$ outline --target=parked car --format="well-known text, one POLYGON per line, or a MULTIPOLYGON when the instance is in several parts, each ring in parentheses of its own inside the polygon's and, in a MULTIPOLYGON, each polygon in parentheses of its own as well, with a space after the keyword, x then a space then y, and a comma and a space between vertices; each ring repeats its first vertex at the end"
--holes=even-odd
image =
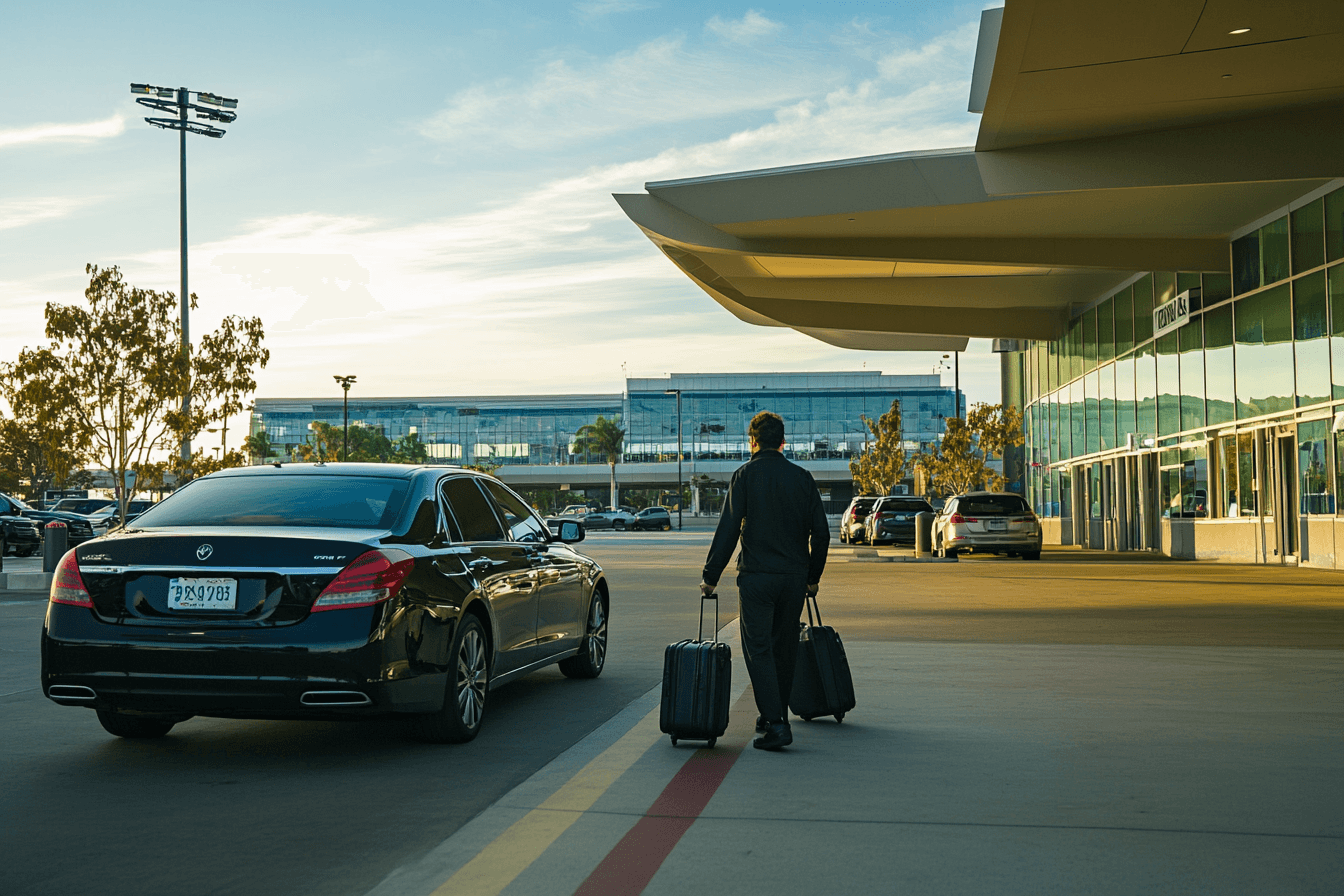
POLYGON ((1041 551, 1042 531, 1039 521, 1021 496, 1011 493, 980 491, 956 496, 948 500, 933 522, 933 547, 941 556, 954 557, 961 552, 1005 554, 1029 560, 1039 560, 1041 551))
MULTIPOLYGON (((156 504, 156 502, 146 499, 139 499, 128 502, 127 507, 127 522, 133 521, 140 515, 156 504)), ((111 525, 116 526, 121 524, 118 509, 114 507, 109 518, 111 525)))
POLYGON ((572 504, 567 506, 557 515, 564 516, 582 516, 587 513, 591 509, 588 505, 582 504, 572 504))
POLYGON ((873 506, 865 520, 865 539, 869 544, 892 543, 915 543, 916 514, 923 512, 932 514, 933 508, 926 499, 910 496, 887 496, 879 499, 873 506))
POLYGON ((841 516, 839 528, 839 539, 841 543, 862 543, 866 536, 864 526, 864 522, 873 505, 877 502, 878 497, 855 497, 841 516))
POLYGON ((39 550, 41 543, 41 533, 35 520, 19 515, 7 514, 0 517, 0 531, 3 531, 5 542, 5 551, 14 553, 17 557, 30 557, 39 550))
POLYGON ((65 511, 45 510, 36 510, 17 498, 0 493, 0 515, 14 515, 26 517, 34 521, 41 532, 48 522, 59 521, 67 526, 67 545, 72 546, 102 535, 107 532, 108 526, 106 522, 95 521, 83 516, 65 511))
POLYGON ((590 511, 582 517, 585 528, 590 529, 596 529, 609 528, 621 531, 634 526, 636 519, 636 515, 624 509, 610 508, 599 511, 590 511))
POLYGON ((673 527, 670 512, 663 506, 646 507, 635 514, 635 519, 632 525, 635 530, 669 530, 673 527))
POLYGON ((73 513, 92 518, 106 518, 115 510, 117 503, 116 499, 100 498, 65 498, 58 501, 51 509, 57 511, 73 513))
POLYGON ((54 575, 41 641, 43 694, 60 705, 92 707, 106 731, 124 738, 159 737, 190 716, 268 719, 349 719, 374 716, 410 719, 415 735, 431 742, 465 742, 477 736, 493 689, 551 663, 571 678, 594 678, 605 666, 610 591, 601 566, 569 546, 583 538, 583 525, 566 519, 555 536, 519 496, 494 477, 457 468, 355 463, 243 467, 220 471, 191 482, 141 516, 134 525, 69 551, 54 575))

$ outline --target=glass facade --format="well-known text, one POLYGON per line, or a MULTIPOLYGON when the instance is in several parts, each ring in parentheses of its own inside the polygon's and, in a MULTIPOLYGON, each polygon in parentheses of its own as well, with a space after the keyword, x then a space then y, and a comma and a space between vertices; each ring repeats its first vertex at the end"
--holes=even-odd
MULTIPOLYGON (((677 396, 667 390, 681 390, 681 428, 683 459, 744 460, 749 456, 747 428, 752 416, 765 409, 782 415, 786 428, 786 454, 799 461, 847 460, 861 453, 870 434, 862 418, 876 419, 889 410, 893 400, 901 401, 903 432, 912 451, 937 440, 943 429, 943 418, 956 414, 952 389, 943 387, 938 376, 888 376, 875 372, 783 374, 675 374, 667 378, 626 380, 626 394, 365 399, 350 399, 350 426, 378 427, 393 441, 414 433, 425 444, 432 459, 445 463, 483 463, 538 466, 607 463, 604 456, 571 453, 576 430, 600 416, 619 417, 626 432, 624 463, 677 463, 677 396)), ((256 399, 250 432, 265 431, 278 456, 292 457, 297 445, 310 441, 309 426, 316 420, 340 427, 344 419, 341 400, 256 399)))
POLYGON ((1154 454, 1154 497, 1162 515, 1199 518, 1272 517, 1276 500, 1292 500, 1299 515, 1334 515, 1344 483, 1344 417, 1344 193, 1344 188, 1313 199, 1230 243, 1229 274, 1153 272, 1138 277, 1079 313, 1057 341, 1033 343, 1025 352, 1028 496, 1041 516, 1067 517, 1069 488, 1090 488, 1096 462, 1122 454, 1154 454), (1189 321, 1154 338, 1154 308, 1187 291, 1190 301, 1189 321))

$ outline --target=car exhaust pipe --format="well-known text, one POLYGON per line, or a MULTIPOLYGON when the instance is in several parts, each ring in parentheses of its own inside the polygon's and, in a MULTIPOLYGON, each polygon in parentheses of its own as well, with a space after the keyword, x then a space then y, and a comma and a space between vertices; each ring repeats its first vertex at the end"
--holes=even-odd
POLYGON ((90 702, 96 700, 97 696, 93 689, 85 686, 67 685, 53 685, 48 690, 47 694, 49 698, 57 701, 90 702))
POLYGON ((372 701, 366 694, 356 691, 310 691, 302 694, 300 698, 301 705, 310 706, 354 706, 371 705, 372 701))

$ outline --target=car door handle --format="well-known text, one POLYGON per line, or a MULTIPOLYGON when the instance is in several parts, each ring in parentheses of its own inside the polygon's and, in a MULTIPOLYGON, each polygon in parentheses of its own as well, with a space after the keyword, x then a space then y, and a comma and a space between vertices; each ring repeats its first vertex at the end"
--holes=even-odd
POLYGON ((494 565, 494 561, 487 558, 478 558, 467 563, 467 568, 474 573, 479 574, 490 570, 494 565))

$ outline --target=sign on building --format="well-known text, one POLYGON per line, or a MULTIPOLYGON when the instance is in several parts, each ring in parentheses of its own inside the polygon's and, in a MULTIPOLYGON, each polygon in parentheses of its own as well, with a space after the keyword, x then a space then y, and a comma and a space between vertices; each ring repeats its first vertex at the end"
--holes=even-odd
POLYGON ((1190 318, 1189 290, 1178 295, 1170 301, 1163 304, 1156 308, 1153 313, 1153 323, 1154 337, 1158 337, 1176 329, 1187 323, 1190 318))

